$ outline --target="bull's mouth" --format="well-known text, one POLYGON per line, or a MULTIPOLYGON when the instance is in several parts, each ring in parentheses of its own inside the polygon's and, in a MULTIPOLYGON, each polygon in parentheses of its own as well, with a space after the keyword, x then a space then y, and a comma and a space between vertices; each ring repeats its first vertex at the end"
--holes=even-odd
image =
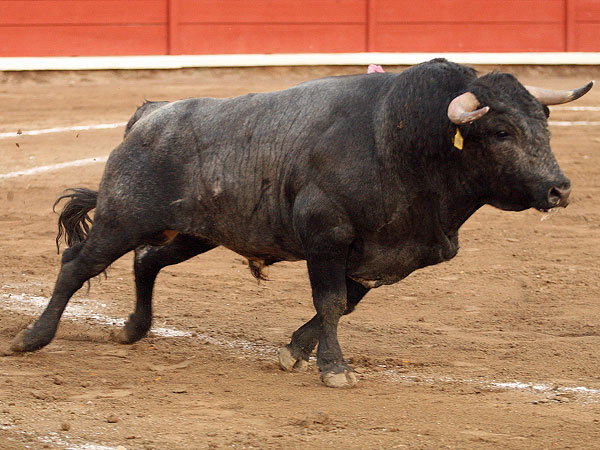
POLYGON ((548 206, 534 206, 534 208, 540 212, 544 213, 548 213, 551 210, 559 208, 566 208, 569 202, 567 202, 563 204, 556 204, 548 206))
POLYGON ((544 213, 548 213, 551 210, 559 208, 564 208, 567 206, 568 202, 567 202, 563 204, 555 203, 557 204, 551 203, 547 203, 543 205, 537 205, 533 207, 540 212, 544 213))

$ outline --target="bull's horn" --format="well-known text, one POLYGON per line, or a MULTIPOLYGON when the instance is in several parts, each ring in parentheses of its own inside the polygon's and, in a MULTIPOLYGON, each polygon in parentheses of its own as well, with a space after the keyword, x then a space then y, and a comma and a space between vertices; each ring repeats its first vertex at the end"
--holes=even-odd
POLYGON ((591 81, 586 85, 576 89, 570 90, 554 90, 536 87, 534 86, 525 86, 528 91, 544 105, 554 105, 561 104, 573 101, 585 95, 593 86, 595 82, 591 81))
POLYGON ((449 104, 447 113, 450 120, 455 124, 459 125, 475 121, 480 118, 488 112, 490 108, 488 106, 478 109, 480 103, 474 94, 470 92, 466 92, 453 99, 449 104))

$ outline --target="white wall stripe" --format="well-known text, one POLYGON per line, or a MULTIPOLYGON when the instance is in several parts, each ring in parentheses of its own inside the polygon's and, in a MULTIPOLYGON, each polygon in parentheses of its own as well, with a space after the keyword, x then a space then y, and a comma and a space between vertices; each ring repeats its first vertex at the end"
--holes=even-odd
POLYGON ((0 174, 0 180, 14 178, 21 176, 33 175, 36 174, 51 171, 69 167, 73 167, 84 166, 97 163, 107 162, 108 156, 99 156, 90 158, 65 162, 51 165, 36 167, 19 171, 2 174, 0 174))
POLYGON ((284 54, 231 54, 209 55, 161 55, 81 57, 8 57, 0 58, 0 71, 45 70, 96 70, 119 69, 176 69, 192 67, 232 67, 350 65, 366 66, 372 63, 383 65, 413 65, 438 57, 444 57, 452 61, 465 64, 475 64, 558 65, 600 65, 600 52, 569 52, 467 53, 409 53, 365 52, 363 53, 306 53, 284 54))
POLYGON ((88 125, 65 127, 58 127, 46 129, 30 130, 11 132, 6 132, 0 133, 0 139, 15 138, 19 136, 34 135, 74 131, 84 131, 102 129, 111 129, 121 127, 126 125, 126 122, 121 122, 117 123, 88 125))

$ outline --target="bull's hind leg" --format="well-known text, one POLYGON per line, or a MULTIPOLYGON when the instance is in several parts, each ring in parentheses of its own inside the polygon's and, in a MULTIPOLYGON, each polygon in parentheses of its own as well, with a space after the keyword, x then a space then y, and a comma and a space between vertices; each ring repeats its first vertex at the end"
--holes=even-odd
POLYGON ((60 318, 71 296, 89 279, 99 274, 118 258, 135 247, 134 241, 131 236, 127 236, 122 230, 95 224, 86 241, 69 248, 63 255, 61 267, 52 296, 45 310, 35 322, 16 336, 12 342, 11 349, 20 352, 37 350, 50 343, 56 332, 60 318))
MULTIPOLYGON (((308 366, 308 361, 311 354, 318 342, 320 330, 320 322, 317 314, 315 316, 293 333, 290 343, 279 350, 279 358, 280 366, 283 370, 290 371, 304 371, 308 366)), ((361 284, 347 277, 346 278, 347 301, 344 315, 351 313, 369 290, 361 284)))
POLYGON ((177 235, 172 242, 164 246, 144 246, 136 248, 135 253, 134 267, 136 287, 136 302, 135 311, 129 317, 125 325, 115 337, 118 342, 125 344, 129 344, 137 341, 146 335, 152 324, 152 297, 155 280, 160 270, 167 266, 177 264, 217 247, 216 245, 206 240, 184 235, 177 235))

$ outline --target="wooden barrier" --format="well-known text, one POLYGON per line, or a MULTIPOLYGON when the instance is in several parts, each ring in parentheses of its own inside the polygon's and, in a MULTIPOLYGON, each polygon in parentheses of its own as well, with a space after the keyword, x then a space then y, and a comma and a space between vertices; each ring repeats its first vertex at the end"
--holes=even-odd
POLYGON ((0 56, 48 56, 277 53, 404 52, 521 52, 600 51, 600 0, 247 0, 0 0, 0 56))

